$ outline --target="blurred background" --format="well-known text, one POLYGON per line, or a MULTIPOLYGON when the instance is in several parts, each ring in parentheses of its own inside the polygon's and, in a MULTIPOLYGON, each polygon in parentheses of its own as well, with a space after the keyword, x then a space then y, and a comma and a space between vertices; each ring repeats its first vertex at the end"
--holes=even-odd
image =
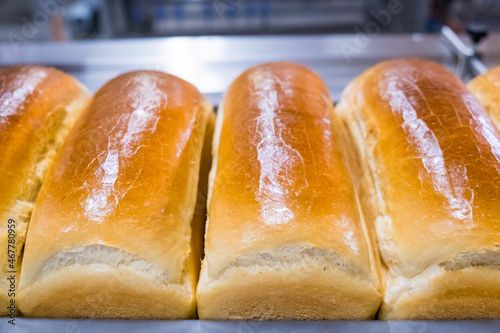
POLYGON ((378 62, 393 58, 416 57, 439 62, 465 81, 491 67, 500 65, 500 0, 100 0, 0 0, 0 66, 22 63, 34 63, 56 67, 75 76, 94 91, 111 78, 126 71, 141 69, 161 70, 178 76, 194 84, 217 104, 231 81, 244 70, 259 63, 283 60, 294 61, 309 67, 321 76, 331 91, 334 100, 338 99, 345 86, 355 77, 378 62))
POLYGON ((438 31, 442 25, 447 25, 457 32, 465 31, 471 22, 481 22, 491 31, 500 31, 500 0, 316 0, 101 0, 0 0, 0 42, 27 38, 31 41, 49 41, 172 36, 243 35, 354 33, 371 21, 380 22, 381 33, 429 33, 438 31), (384 15, 392 9, 391 17, 384 15))

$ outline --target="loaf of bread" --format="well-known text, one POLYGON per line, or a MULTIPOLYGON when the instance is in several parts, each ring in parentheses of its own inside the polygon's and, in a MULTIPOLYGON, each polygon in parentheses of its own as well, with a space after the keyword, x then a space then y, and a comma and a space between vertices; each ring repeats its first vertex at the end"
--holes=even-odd
POLYGON ((16 314, 17 287, 21 268, 21 257, 31 213, 41 184, 56 152, 63 142, 74 122, 85 106, 90 98, 88 90, 70 76, 52 68, 23 65, 0 68, 0 145, 1 149, 0 168, 0 243, 2 250, 0 254, 0 264, 2 268, 0 283, 0 316, 16 314))
POLYGON ((351 163, 355 185, 368 227, 376 233, 384 265, 388 268, 384 299, 380 313, 381 319, 459 319, 500 318, 500 138, 484 110, 458 78, 436 63, 415 59, 402 59, 381 63, 355 79, 345 90, 336 111, 349 134, 347 140, 352 146, 351 163))
POLYGON ((110 318, 191 318, 196 316, 195 288, 197 280, 201 241, 203 229, 203 206, 196 206, 198 191, 200 177, 200 164, 207 168, 208 164, 201 161, 204 142, 214 116, 210 104, 194 86, 174 76, 154 71, 137 71, 121 75, 105 84, 94 96, 89 105, 75 125, 57 156, 38 197, 28 234, 19 289, 19 305, 22 312, 31 317, 110 318))
POLYGON ((207 228, 205 238, 205 254, 198 286, 198 314, 201 319, 358 319, 374 317, 381 301, 381 288, 374 258, 364 222, 360 216, 349 174, 340 151, 333 116, 333 104, 328 91, 321 79, 307 68, 294 63, 278 62, 256 66, 243 73, 231 84, 219 109, 213 145, 213 160, 210 178, 207 228))
POLYGON ((483 106, 484 106, 496 128, 500 131, 500 66, 488 71, 484 74, 477 77, 468 83, 468 88, 483 106))

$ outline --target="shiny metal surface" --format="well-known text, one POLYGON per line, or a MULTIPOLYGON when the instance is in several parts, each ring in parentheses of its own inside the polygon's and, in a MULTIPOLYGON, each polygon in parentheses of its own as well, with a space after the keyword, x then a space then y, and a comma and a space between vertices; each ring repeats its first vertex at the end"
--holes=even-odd
POLYGON ((470 57, 474 56, 474 49, 471 47, 466 45, 455 33, 452 29, 447 26, 445 26, 441 29, 441 33, 444 41, 450 48, 454 53, 461 54, 465 56, 470 57))
MULTIPOLYGON (((5 324, 5 333, 28 333, 79 332, 112 333, 124 332, 133 333, 139 333, 160 331, 165 333, 185 331, 196 333, 258 332, 265 333, 286 332, 290 333, 315 332, 331 332, 354 333, 364 332, 379 333, 436 333, 449 332, 472 333, 498 333, 500 326, 500 321, 379 321, 361 321, 357 322, 335 321, 290 321, 272 322, 266 321, 236 321, 216 322, 196 320, 174 321, 136 321, 132 320, 122 321, 72 320, 34 319, 18 318, 16 322, 16 326, 5 324)), ((5 320, 8 318, 1 318, 0 320, 5 320)))
MULTIPOLYGON (((6 43, 0 44, 0 65, 30 62, 55 66, 74 75, 94 91, 108 80, 123 72, 139 69, 159 69, 178 76, 192 83, 204 93, 210 96, 214 103, 219 102, 223 92, 234 78, 247 68, 263 62, 283 60, 296 61, 311 68, 323 78, 331 92, 334 100, 338 100, 341 92, 347 83, 362 72, 382 60, 404 57, 418 57, 439 62, 450 69, 454 68, 455 62, 453 56, 437 35, 378 35, 374 34, 368 35, 359 33, 346 35, 296 35, 292 36, 184 37, 88 41, 61 43, 32 43, 26 44, 6 43)), ((500 34, 492 34, 479 48, 484 55, 487 67, 500 63, 500 34)))
POLYGON ((480 59, 480 55, 476 53, 473 47, 466 45, 461 38, 459 38, 451 28, 445 25, 441 30, 441 36, 443 41, 458 58, 456 73, 459 77, 463 79, 469 76, 475 77, 484 73, 488 70, 487 69, 480 59))

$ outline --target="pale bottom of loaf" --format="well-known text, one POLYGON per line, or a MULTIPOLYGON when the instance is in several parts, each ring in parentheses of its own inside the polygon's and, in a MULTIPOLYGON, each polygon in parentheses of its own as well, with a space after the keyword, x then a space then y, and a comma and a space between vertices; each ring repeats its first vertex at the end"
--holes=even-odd
POLYGON ((382 320, 428 320, 477 319, 500 319, 500 269, 496 267, 468 267, 463 269, 450 271, 438 265, 433 265, 412 279, 406 279, 402 277, 396 277, 389 275, 385 297, 379 316, 382 320))
MULTIPOLYGON (((101 264, 91 264, 86 266, 78 265, 57 269, 21 291, 19 298, 20 310, 25 315, 31 317, 70 318, 116 318, 139 319, 177 319, 194 318, 196 314, 196 307, 194 293, 194 279, 185 278, 182 284, 160 284, 156 281, 125 267, 119 268, 101 264)), ((187 276, 193 276, 193 271, 189 271, 187 276)))
POLYGON ((201 270, 201 276, 198 288, 198 314, 201 319, 219 320, 224 319, 258 319, 262 320, 279 319, 325 320, 330 319, 369 319, 374 317, 379 306, 381 298, 377 288, 368 281, 361 279, 341 271, 334 271, 326 272, 320 267, 282 269, 278 270, 268 267, 234 267, 225 272, 222 276, 216 279, 210 279, 207 274, 206 264, 201 270))

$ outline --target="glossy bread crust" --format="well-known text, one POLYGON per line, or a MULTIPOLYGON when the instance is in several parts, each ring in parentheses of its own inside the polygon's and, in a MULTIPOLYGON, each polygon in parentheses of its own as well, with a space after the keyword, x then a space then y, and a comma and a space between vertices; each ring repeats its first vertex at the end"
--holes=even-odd
POLYGON ((499 132, 500 130, 500 66, 489 70, 484 74, 477 77, 468 83, 467 87, 484 107, 490 116, 491 119, 499 132))
POLYGON ((333 119, 333 104, 327 89, 321 79, 307 68, 293 63, 280 62, 260 65, 247 70, 232 83, 219 110, 213 146, 214 156, 211 174, 204 262, 198 287, 198 311, 200 319, 300 319, 369 318, 375 315, 381 299, 380 287, 370 243, 358 210, 350 178, 340 151, 333 119))
POLYGON ((56 152, 59 148, 74 122, 85 106, 90 98, 88 90, 72 77, 52 68, 24 65, 0 68, 0 144, 1 150, 0 169, 0 244, 2 249, 0 256, 2 271, 0 282, 0 316, 6 315, 12 292, 8 292, 11 283, 5 279, 12 274, 16 275, 16 286, 21 270, 21 256, 30 217, 41 184, 56 152), (15 232, 14 243, 10 243, 11 247, 7 247, 9 229, 15 232), (8 228, 9 218, 14 222, 9 225, 13 228, 8 228), (11 267, 7 259, 14 259, 11 267), (18 273, 6 273, 14 271, 18 273))
POLYGON ((500 318, 500 282, 498 270, 500 261, 500 138, 483 109, 460 80, 438 64, 416 59, 404 59, 385 62, 374 67, 356 79, 346 88, 336 109, 347 130, 353 153, 351 157, 358 193, 368 225, 376 231, 379 247, 388 272, 385 295, 380 315, 384 319, 439 319, 500 318))
POLYGON ((38 198, 27 240, 24 265, 20 283, 19 306, 24 315, 40 317, 137 318, 193 318, 196 310, 195 292, 199 251, 194 250, 198 237, 193 237, 192 231, 203 229, 191 225, 196 206, 201 155, 208 124, 213 116, 211 105, 194 86, 174 76, 154 71, 137 71, 121 75, 105 84, 94 96, 89 106, 79 119, 57 157, 38 198))

